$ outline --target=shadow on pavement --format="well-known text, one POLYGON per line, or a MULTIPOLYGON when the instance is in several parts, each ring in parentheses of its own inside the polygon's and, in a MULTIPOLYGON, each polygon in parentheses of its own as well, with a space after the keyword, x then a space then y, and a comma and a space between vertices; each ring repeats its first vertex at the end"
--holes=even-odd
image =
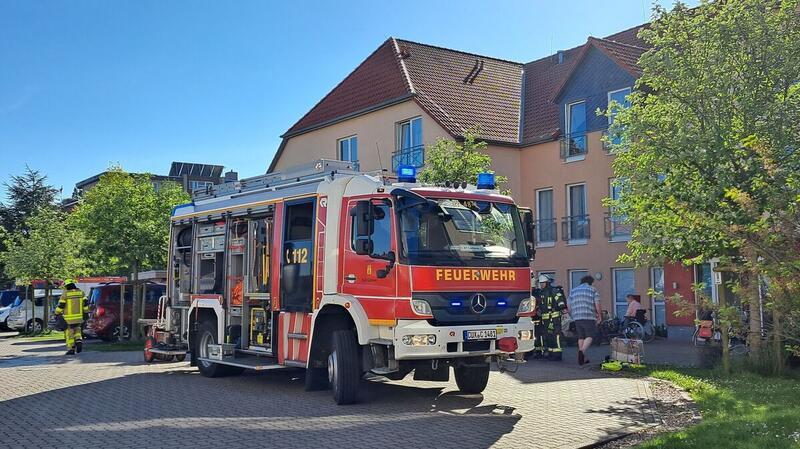
POLYGON ((488 447, 512 430, 520 418, 511 408, 500 405, 479 405, 482 395, 441 394, 442 388, 423 388, 369 381, 363 384, 363 402, 348 406, 336 406, 329 391, 304 392, 302 372, 286 371, 247 374, 232 378, 208 379, 186 369, 160 373, 142 373, 38 393, 0 403, 0 416, 12 416, 17 423, 37 423, 36 429, 14 426, 5 430, 10 433, 7 442, 25 438, 35 432, 38 444, 43 447, 85 445, 120 447, 156 447, 186 444, 196 447, 318 447, 321 441, 327 447, 488 447), (70 416, 70 420, 41 418, 41 410, 48 410, 48 416, 70 416))

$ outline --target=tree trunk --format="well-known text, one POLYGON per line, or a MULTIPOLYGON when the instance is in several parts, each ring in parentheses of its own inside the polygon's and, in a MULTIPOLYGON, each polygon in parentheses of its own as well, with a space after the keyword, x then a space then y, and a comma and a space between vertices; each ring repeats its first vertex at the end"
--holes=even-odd
MULTIPOLYGON (((731 374, 730 357, 730 347, 729 324, 727 323, 727 319, 724 319, 718 315, 717 323, 718 322, 721 334, 721 340, 722 352, 721 357, 723 372, 726 376, 731 374)), ((727 304, 727 300, 724 293, 719 296, 719 307, 720 315, 724 315, 727 304)))
POLYGON ((774 375, 779 375, 783 373, 784 363, 782 333, 781 313, 778 307, 774 308, 772 313, 773 317, 772 342, 772 348, 771 346, 772 355, 771 359, 772 365, 771 370, 774 375))
POLYGON ((138 319, 140 318, 139 289, 139 265, 137 260, 133 264, 133 279, 131 289, 132 287, 132 300, 131 333, 131 340, 135 341, 139 339, 139 330, 138 319))
MULTIPOLYGON (((51 293, 52 291, 50 287, 50 282, 48 281, 45 288, 45 294, 42 305, 43 306, 42 329, 42 333, 44 333, 46 329, 47 324, 49 320, 49 312, 51 297, 51 293)), ((62 295, 63 293, 63 287, 62 289, 62 295)))
POLYGON ((120 321, 119 328, 118 341, 124 341, 123 330, 125 326, 125 285, 123 282, 120 286, 120 310, 119 317, 120 321))
POLYGON ((763 304, 761 296, 760 283, 760 277, 759 272, 751 266, 757 259, 757 254, 748 246, 744 251, 745 257, 750 265, 750 267, 745 269, 741 278, 743 286, 743 297, 747 302, 749 309, 749 322, 747 338, 750 349, 751 358, 761 358, 763 332, 762 327, 762 310, 763 304))

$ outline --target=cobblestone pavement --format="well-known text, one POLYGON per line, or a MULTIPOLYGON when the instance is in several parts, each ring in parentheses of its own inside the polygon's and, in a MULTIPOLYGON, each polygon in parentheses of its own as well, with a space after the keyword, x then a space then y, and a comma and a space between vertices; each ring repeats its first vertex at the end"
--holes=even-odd
POLYGON ((304 392, 301 370, 279 370, 218 379, 203 378, 186 363, 142 363, 140 352, 85 352, 74 358, 65 358, 62 344, 18 341, 0 337, 0 447, 26 448, 189 447, 302 447, 329 448, 394 447, 477 448, 482 447, 577 448, 658 423, 649 386, 644 380, 607 376, 593 369, 580 368, 570 359, 560 363, 536 361, 523 365, 515 374, 492 372, 489 386, 483 395, 460 395, 453 380, 447 383, 403 381, 395 382, 365 381, 361 403, 349 406, 336 406, 329 392, 304 392))

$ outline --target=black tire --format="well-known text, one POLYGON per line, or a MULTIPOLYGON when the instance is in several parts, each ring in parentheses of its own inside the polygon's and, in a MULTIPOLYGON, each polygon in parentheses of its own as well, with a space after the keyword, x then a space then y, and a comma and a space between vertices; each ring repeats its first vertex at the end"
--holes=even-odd
POLYGON ((358 345, 354 333, 349 330, 339 330, 333 332, 333 339, 332 350, 328 359, 328 379, 333 391, 335 402, 340 405, 349 404, 356 402, 362 375, 360 367, 361 366, 358 354, 358 345))
MULTIPOLYGON (((244 368, 210 362, 206 362, 198 360, 197 366, 200 373, 205 377, 211 377, 209 378, 228 376, 241 374, 244 370, 244 368)), ((208 355, 203 351, 207 351, 206 344, 217 344, 217 332, 215 323, 209 320, 202 322, 197 335, 197 347, 199 356, 204 358, 208 355)))
POLYGON ((181 354, 183 355, 175 355, 174 358, 176 362, 184 362, 186 358, 186 354, 181 354))
POLYGON ((330 386, 328 376, 327 366, 320 368, 307 368, 305 375, 305 391, 319 391, 328 389, 330 386))
POLYGON ((40 333, 44 330, 43 321, 37 318, 35 319, 30 319, 26 324, 25 329, 26 333, 31 334, 36 333, 40 333))
POLYGON ((485 389, 488 383, 490 369, 490 365, 488 363, 479 366, 467 365, 461 365, 454 368, 455 377, 458 388, 462 393, 475 394, 482 393, 485 389))

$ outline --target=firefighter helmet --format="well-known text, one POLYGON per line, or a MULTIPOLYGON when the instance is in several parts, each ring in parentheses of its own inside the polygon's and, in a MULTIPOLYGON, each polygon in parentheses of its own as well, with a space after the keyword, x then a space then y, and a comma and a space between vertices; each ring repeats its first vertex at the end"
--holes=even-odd
POLYGON ((541 283, 550 283, 553 281, 552 280, 549 275, 543 273, 538 275, 538 282, 541 283))

